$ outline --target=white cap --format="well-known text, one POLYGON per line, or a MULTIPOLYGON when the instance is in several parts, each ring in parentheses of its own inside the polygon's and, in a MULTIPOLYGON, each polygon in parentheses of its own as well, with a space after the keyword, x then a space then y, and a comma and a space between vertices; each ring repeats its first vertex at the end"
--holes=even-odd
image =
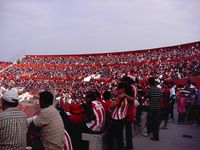
POLYGON ((6 101, 12 103, 17 103, 19 100, 19 96, 16 90, 12 89, 7 91, 3 94, 2 98, 6 101))

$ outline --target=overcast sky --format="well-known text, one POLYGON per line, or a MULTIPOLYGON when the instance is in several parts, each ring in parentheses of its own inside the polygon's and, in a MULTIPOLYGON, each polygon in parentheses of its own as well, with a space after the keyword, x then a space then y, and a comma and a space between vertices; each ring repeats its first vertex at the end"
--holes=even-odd
POLYGON ((26 54, 62 54, 89 53, 119 51, 141 49, 157 47, 185 43, 200 40, 200 0, 0 0, 0 60, 9 60, 13 61, 26 54))

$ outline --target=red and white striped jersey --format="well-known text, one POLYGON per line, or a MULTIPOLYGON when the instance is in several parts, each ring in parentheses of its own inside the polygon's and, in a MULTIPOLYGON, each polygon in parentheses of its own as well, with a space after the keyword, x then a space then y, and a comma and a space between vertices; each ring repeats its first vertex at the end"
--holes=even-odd
POLYGON ((98 132, 102 131, 104 127, 105 123, 105 111, 102 105, 99 101, 93 101, 92 103, 92 107, 95 117, 95 119, 88 123, 86 123, 86 126, 93 131, 98 132))
MULTIPOLYGON (((127 99, 125 98, 121 104, 121 105, 119 108, 117 105, 112 114, 112 118, 116 120, 120 120, 125 118, 127 115, 128 105, 129 107, 127 99)), ((121 100, 116 100, 119 101, 121 100)))
POLYGON ((65 136, 65 142, 63 150, 73 150, 71 139, 66 130, 64 134, 65 136))

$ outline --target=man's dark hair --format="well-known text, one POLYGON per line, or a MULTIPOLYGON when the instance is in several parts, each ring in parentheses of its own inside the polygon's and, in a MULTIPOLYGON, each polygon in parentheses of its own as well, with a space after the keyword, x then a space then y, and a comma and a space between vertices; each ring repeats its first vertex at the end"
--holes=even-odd
POLYGON ((101 99, 101 95, 97 89, 94 90, 95 94, 95 99, 98 100, 96 99, 101 99))
POLYGON ((133 84, 134 82, 134 80, 127 76, 125 76, 119 80, 122 81, 129 83, 127 84, 133 84))
POLYGON ((87 91, 85 95, 85 97, 90 99, 92 101, 96 100, 96 92, 93 90, 89 90, 91 91, 87 91))
POLYGON ((109 100, 111 97, 111 92, 109 91, 105 91, 103 94, 103 99, 105 100, 109 100))
POLYGON ((148 80, 149 84, 152 86, 156 85, 155 84, 155 79, 152 77, 151 76, 148 80))
POLYGON ((128 85, 128 83, 123 81, 122 81, 118 83, 117 88, 120 89, 126 89, 128 85))
POLYGON ((120 83, 119 81, 117 88, 120 89, 125 89, 125 93, 129 96, 133 97, 134 95, 134 93, 133 93, 131 84, 126 83, 128 82, 122 81, 120 83))
POLYGON ((45 92, 41 92, 39 95, 41 100, 43 100, 44 103, 48 105, 52 105, 53 103, 54 98, 53 94, 47 91, 43 91, 45 92))

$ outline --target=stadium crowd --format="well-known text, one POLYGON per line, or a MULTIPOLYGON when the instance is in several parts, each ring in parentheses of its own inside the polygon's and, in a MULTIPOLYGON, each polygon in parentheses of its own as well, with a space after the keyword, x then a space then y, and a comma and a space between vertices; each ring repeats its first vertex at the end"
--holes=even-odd
POLYGON ((137 76, 140 80, 145 79, 149 76, 154 76, 157 78, 163 78, 164 80, 169 79, 186 78, 200 75, 199 67, 199 57, 195 57, 192 59, 185 60, 165 61, 158 61, 146 63, 129 65, 118 66, 119 65, 113 66, 77 66, 71 67, 55 66, 51 67, 39 66, 35 67, 30 65, 22 67, 21 65, 14 65, 3 72, 2 71, 2 75, 7 76, 11 75, 12 76, 27 76, 31 77, 58 78, 64 78, 68 80, 83 79, 88 76, 92 74, 100 74, 102 79, 103 78, 111 78, 117 76, 115 75, 120 76, 126 73, 127 71, 127 66, 128 66, 128 70, 132 70, 132 73, 137 76))
MULTIPOLYGON (((26 56, 20 59, 17 63, 11 65, 0 73, 1 97, 1 105, 0 110, 3 109, 0 113, 0 135, 0 147, 7 149, 25 149, 28 144, 34 149, 44 149, 48 150, 53 149, 78 150, 83 149, 87 144, 81 140, 81 134, 85 132, 93 134, 100 133, 107 131, 107 135, 108 141, 107 145, 109 150, 117 149, 122 150, 124 149, 129 150, 133 149, 132 137, 132 125, 141 126, 141 117, 142 111, 147 111, 147 132, 142 135, 146 136, 150 136, 152 141, 160 141, 159 131, 161 121, 164 121, 163 129, 166 129, 169 118, 174 119, 174 104, 177 103, 178 119, 179 124, 189 123, 200 125, 200 91, 195 84, 189 80, 181 85, 176 85, 172 81, 175 79, 179 79, 191 77, 198 77, 200 74, 200 63, 199 59, 200 53, 200 47, 198 42, 193 44, 145 51, 96 55, 76 56, 26 56), (23 101, 21 101, 19 95, 27 92, 33 96, 28 101, 29 104, 37 105, 41 109, 27 119, 24 113, 17 108, 18 104, 23 105, 23 101), (123 128, 125 127, 125 132, 126 139, 123 143, 123 128), (6 138, 6 133, 9 129, 11 137, 6 138), (17 90, 12 87, 22 88, 22 91, 17 90), (39 102, 33 103, 36 98, 39 102), (28 130, 25 126, 28 121, 28 130), (18 126, 18 131, 14 125, 18 126), (26 132, 27 133, 27 144, 26 141, 26 132)), ((22 110, 23 107, 18 107, 22 110)))
MULTIPOLYGON (((132 149, 132 135, 129 135, 130 131, 129 124, 132 130, 133 123, 140 126, 141 120, 141 111, 147 111, 147 133, 143 134, 145 136, 149 136, 153 134, 152 140, 159 141, 159 131, 160 121, 164 120, 163 128, 166 129, 170 113, 173 120, 174 103, 177 102, 178 120, 179 124, 187 123, 195 123, 200 126, 200 120, 199 116, 200 110, 200 90, 197 90, 194 83, 188 81, 183 85, 179 85, 175 86, 173 83, 164 81, 161 85, 158 81, 151 77, 148 79, 150 83, 149 86, 142 89, 139 84, 129 76, 125 76, 103 91, 100 86, 98 90, 93 87, 84 91, 83 93, 69 93, 63 90, 62 95, 57 95, 55 106, 58 109, 63 120, 64 126, 59 125, 59 136, 65 134, 61 132, 61 128, 65 128, 67 135, 72 140, 67 140, 67 144, 73 147, 74 150, 84 149, 85 143, 81 141, 81 133, 88 132, 92 134, 104 132, 106 129, 108 132, 108 149, 115 149, 112 144, 114 137, 117 139, 117 147, 121 150, 126 144, 126 149, 132 149), (128 137, 126 143, 123 143, 122 136, 123 127, 127 128, 126 133, 128 137), (128 120, 130 113, 131 114, 130 125, 128 120), (131 104, 133 104, 134 108, 131 108, 131 104), (128 111, 130 107, 132 111, 128 111), (145 97, 142 100, 141 97, 145 97)), ((54 131, 58 128, 59 118, 52 109, 53 100, 49 101, 49 95, 52 99, 53 95, 48 91, 38 93, 43 96, 43 98, 46 104, 39 103, 42 110, 35 116, 28 119, 30 125, 28 133, 28 145, 36 149, 40 146, 46 149, 50 149, 56 145, 56 147, 61 149, 63 144, 65 143, 62 138, 58 138, 54 131), (37 130, 33 127, 41 127, 49 135, 42 133, 43 138, 41 139, 40 144, 38 144, 39 140, 35 141, 35 138, 39 138, 38 136, 34 137, 37 130), (44 123, 47 116, 54 118, 51 122, 44 123), (61 139, 56 143, 52 143, 54 139, 61 139), (48 130, 49 127, 53 128, 48 130), (55 115, 55 118, 51 117, 55 115), (51 130, 52 133, 48 132, 51 130)), ((3 101, 8 100, 4 92, 3 101)), ((0 119, 4 118, 0 114, 0 119)), ((9 94, 8 98, 10 98, 9 94)))
POLYGON ((5 68, 11 64, 13 63, 10 62, 0 62, 0 70, 4 69, 5 68))
POLYGON ((121 77, 129 72, 140 80, 146 80, 148 77, 153 76, 163 81, 171 79, 179 79, 198 76, 200 75, 200 64, 199 59, 194 59, 192 60, 183 60, 172 62, 173 61, 162 62, 158 61, 158 62, 132 66, 120 66, 122 67, 117 66, 109 67, 105 66, 95 67, 84 67, 64 68, 64 69, 57 67, 44 67, 42 66, 38 68, 24 67, 26 68, 15 67, 13 66, 7 69, 2 73, 3 77, 0 81, 2 86, 3 84, 5 88, 14 87, 24 87, 28 90, 35 91, 33 92, 38 92, 38 89, 42 90, 49 89, 58 93, 65 91, 69 93, 75 93, 84 92, 88 89, 97 88, 95 89, 100 89, 104 90, 111 86, 111 81, 114 83, 121 77), (97 79, 93 79, 89 82, 84 81, 84 77, 85 78, 92 74, 96 74, 101 76, 97 79), (13 76, 12 80, 8 77, 13 76), (26 76, 28 78, 22 78, 26 76))
POLYGON ((78 64, 90 64, 90 65, 95 63, 102 64, 108 64, 112 63, 115 64, 119 64, 135 62, 147 62, 153 60, 160 60, 173 59, 200 55, 199 51, 200 47, 199 43, 197 43, 190 46, 181 46, 156 49, 140 51, 134 51, 115 53, 102 54, 98 54, 90 55, 92 54, 84 55, 77 55, 67 56, 69 55, 63 56, 51 56, 45 55, 47 56, 33 55, 28 55, 20 59, 19 62, 23 64, 67 64, 71 65, 78 64))

